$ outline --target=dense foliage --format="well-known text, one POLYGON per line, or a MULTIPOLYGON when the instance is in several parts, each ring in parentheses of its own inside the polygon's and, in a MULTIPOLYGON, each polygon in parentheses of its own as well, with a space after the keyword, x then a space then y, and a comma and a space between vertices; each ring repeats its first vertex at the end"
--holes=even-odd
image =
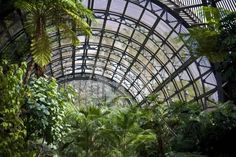
POLYGON ((4 60, 1 67, 0 65, 0 87, 1 93, 0 98, 1 102, 0 109, 0 156, 9 157, 33 156, 37 154, 41 154, 42 148, 44 144, 51 144, 60 141, 60 139, 67 130, 62 128, 67 125, 63 123, 66 110, 66 106, 73 104, 74 98, 74 91, 71 87, 63 88, 59 88, 55 79, 47 78, 33 78, 28 85, 23 84, 23 77, 26 70, 26 65, 25 63, 20 66, 7 64, 4 60))
POLYGON ((63 124, 64 126, 63 120, 65 116, 66 106, 73 104, 73 90, 71 90, 71 87, 63 88, 60 89, 55 79, 51 78, 46 78, 40 77, 42 78, 35 79, 35 78, 30 81, 27 89, 28 89, 25 103, 23 107, 26 112, 24 116, 25 125, 27 129, 27 139, 30 140, 36 141, 40 139, 44 141, 48 144, 50 144, 56 141, 62 137, 64 133, 63 124))
POLYGON ((70 126, 70 131, 59 144, 59 151, 61 156, 99 156, 146 157, 162 157, 166 156, 171 157, 181 156, 192 157, 204 157, 202 156, 217 157, 224 156, 229 157, 233 157, 236 152, 230 145, 236 138, 233 134, 236 128, 236 109, 232 103, 228 103, 220 104, 210 111, 202 111, 200 105, 196 103, 177 102, 173 103, 169 106, 156 102, 152 102, 154 106, 141 108, 137 106, 116 107, 98 106, 92 105, 75 107, 66 119, 70 126))
POLYGON ((204 152, 206 154, 211 157, 220 157, 222 156, 231 157, 235 156, 236 152, 235 148, 232 144, 236 139, 236 134, 235 136, 236 128, 236 109, 234 104, 230 103, 224 103, 226 104, 221 104, 212 112, 204 112, 201 119, 201 126, 200 147, 200 151, 204 152))
POLYGON ((231 103, 220 104, 210 111, 202 111, 200 105, 196 103, 177 102, 167 105, 154 100, 150 100, 151 106, 141 107, 134 105, 128 106, 111 104, 99 105, 79 104, 75 105, 74 102, 75 91, 71 87, 63 88, 58 86, 55 79, 51 78, 32 78, 28 84, 23 84, 22 80, 26 65, 24 63, 20 69, 17 65, 9 65, 5 62, 2 63, 0 74, 1 81, 0 85, 2 94, 0 96, 1 100, 0 115, 0 129, 1 133, 0 138, 0 155, 8 157, 17 156, 52 156, 56 153, 60 156, 77 156, 81 157, 85 156, 118 157, 164 157, 189 156, 189 157, 206 155, 210 157, 221 157, 219 156, 233 157, 236 152, 234 148, 229 144, 236 140, 234 133, 236 129, 236 107, 231 103))
POLYGON ((64 138, 62 143, 60 143, 60 151, 61 155, 74 157, 78 156, 79 157, 95 156, 100 157, 127 157, 125 156, 133 157, 138 155, 138 151, 140 146, 151 141, 155 140, 155 134, 150 130, 141 128, 143 113, 134 107, 123 107, 125 108, 113 107, 109 108, 104 106, 98 106, 90 105, 77 108, 68 116, 67 120, 71 126, 71 132, 66 136, 64 138))
POLYGON ((146 151, 145 156, 153 157, 172 156, 197 156, 206 155, 210 157, 219 157, 223 156, 228 157, 232 157, 236 154, 235 150, 231 144, 236 140, 236 136, 234 134, 236 127, 236 108, 231 102, 220 104, 214 108, 210 111, 201 111, 200 105, 196 103, 176 102, 169 106, 161 105, 154 105, 149 112, 149 116, 151 115, 152 118, 149 117, 147 123, 143 126, 146 128, 152 129, 155 131, 157 138, 156 142, 152 143, 147 148, 144 152, 146 151))
POLYGON ((23 120, 21 116, 21 109, 24 102, 24 95, 25 91, 22 83, 22 79, 25 69, 25 64, 22 65, 22 68, 20 68, 16 65, 8 65, 6 61, 3 61, 2 66, 0 66, 0 103, 0 156, 11 157, 17 157, 24 156, 24 149, 26 144, 24 140, 26 133, 26 129, 23 120))
POLYGON ((178 107, 183 111, 171 113, 175 117, 179 119, 178 121, 183 123, 180 125, 176 125, 178 126, 175 130, 177 135, 171 139, 172 150, 179 152, 200 152, 209 156, 215 157, 220 156, 232 156, 236 153, 230 144, 234 141, 236 137, 233 134, 236 128, 235 122, 236 115, 235 113, 236 109, 232 103, 219 104, 213 111, 202 111, 202 112, 198 109, 196 105, 190 105, 191 108, 188 107, 189 105, 185 103, 177 103, 174 108, 178 107))

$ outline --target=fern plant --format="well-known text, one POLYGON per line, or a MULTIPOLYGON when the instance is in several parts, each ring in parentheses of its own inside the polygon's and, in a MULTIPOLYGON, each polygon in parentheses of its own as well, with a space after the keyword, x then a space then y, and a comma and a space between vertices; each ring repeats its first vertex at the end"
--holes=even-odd
POLYGON ((84 7, 80 0, 39 0, 41 1, 35 0, 17 0, 15 4, 17 8, 23 11, 26 16, 26 20, 24 24, 27 32, 31 39, 31 53, 33 60, 31 66, 33 66, 35 62, 39 69, 38 75, 43 75, 44 71, 44 67, 50 62, 51 58, 52 51, 50 42, 50 38, 48 26, 54 27, 56 31, 59 30, 62 36, 70 39, 71 43, 75 45, 79 43, 79 39, 77 38, 76 29, 79 29, 81 33, 87 35, 91 35, 91 30, 89 24, 85 20, 85 18, 89 19, 93 19, 93 15, 92 11, 84 7))

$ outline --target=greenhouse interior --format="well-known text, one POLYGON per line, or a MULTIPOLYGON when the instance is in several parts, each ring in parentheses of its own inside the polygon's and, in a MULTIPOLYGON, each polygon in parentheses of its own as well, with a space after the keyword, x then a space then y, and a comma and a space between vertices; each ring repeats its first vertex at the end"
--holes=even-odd
POLYGON ((0 157, 236 157, 235 143, 236 139, 236 88, 236 43, 236 0, 0 0, 0 157))

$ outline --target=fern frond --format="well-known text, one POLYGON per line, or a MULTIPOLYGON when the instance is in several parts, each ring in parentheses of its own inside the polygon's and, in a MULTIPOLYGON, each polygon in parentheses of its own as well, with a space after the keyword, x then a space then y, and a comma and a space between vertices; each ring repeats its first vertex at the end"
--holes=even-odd
POLYGON ((70 0, 59 0, 59 4, 65 8, 69 10, 75 10, 73 11, 77 10, 77 6, 76 3, 77 5, 76 1, 70 0))
POLYGON ((36 10, 36 6, 34 4, 27 1, 23 1, 25 0, 21 1, 16 1, 15 3, 15 7, 24 11, 25 12, 35 12, 36 10))
POLYGON ((60 24, 59 27, 60 30, 62 30, 62 35, 66 38, 72 39, 71 40, 72 45, 73 45, 75 46, 80 44, 80 41, 77 37, 77 36, 76 32, 71 29, 71 27, 70 27, 66 24, 60 24))
POLYGON ((65 11, 73 20, 78 28, 80 28, 83 33, 88 36, 90 36, 92 34, 91 31, 90 27, 86 21, 84 20, 78 15, 68 10, 65 10, 65 11))
POLYGON ((17 8, 18 8, 25 12, 27 16, 26 18, 25 27, 27 31, 31 38, 31 53, 36 64, 42 67, 46 65, 50 62, 52 50, 51 52, 50 38, 47 31, 47 26, 48 24, 58 27, 55 29, 59 29, 65 37, 70 39, 73 45, 79 45, 79 40, 77 37, 76 30, 72 30, 72 23, 83 33, 88 36, 92 35, 90 27, 85 20, 85 18, 89 19, 93 19, 93 14, 91 10, 85 8, 81 2, 76 0, 18 0, 15 4, 17 8))
POLYGON ((49 36, 45 33, 37 39, 33 38, 31 41, 31 52, 35 63, 39 65, 41 67, 43 67, 49 63, 51 59, 51 54, 50 41, 49 36))

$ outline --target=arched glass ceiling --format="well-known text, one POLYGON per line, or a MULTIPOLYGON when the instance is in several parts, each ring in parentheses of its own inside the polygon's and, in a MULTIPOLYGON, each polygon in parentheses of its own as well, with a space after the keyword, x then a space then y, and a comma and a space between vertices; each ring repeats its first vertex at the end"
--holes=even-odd
POLYGON ((82 45, 74 47, 70 45, 66 39, 61 39, 59 32, 52 33, 52 37, 55 38, 53 60, 49 68, 48 74, 50 74, 62 81, 85 77, 102 80, 105 78, 116 83, 115 89, 125 88, 138 102, 145 103, 147 95, 158 92, 160 101, 184 100, 189 101, 196 99, 205 104, 209 99, 217 100, 217 94, 209 96, 216 92, 216 81, 211 69, 210 65, 206 58, 200 58, 197 60, 192 59, 183 43, 178 38, 179 34, 187 32, 186 28, 187 24, 179 18, 168 8, 161 3, 142 0, 143 1, 105 0, 89 0, 83 2, 86 6, 94 11, 96 18, 96 22, 92 22, 93 36, 87 39, 83 36, 79 36, 82 45))
MULTIPOLYGON (((158 100, 166 102, 170 102, 174 100, 180 100, 191 101, 196 100, 205 105, 205 107, 213 102, 218 100, 217 85, 216 80, 209 62, 205 57, 195 59, 190 56, 188 51, 184 44, 178 37, 181 33, 188 33, 186 28, 193 23, 198 24, 198 22, 190 21, 176 11, 176 5, 169 5, 170 0, 157 1, 145 0, 87 0, 83 2, 87 7, 93 10, 96 18, 95 22, 88 21, 93 30, 93 37, 83 37, 78 31, 78 37, 81 41, 81 46, 72 46, 67 39, 62 38, 59 31, 54 28, 47 28, 51 32, 53 52, 52 62, 47 69, 47 74, 53 75, 61 82, 65 82, 75 80, 87 80, 89 79, 105 83, 115 89, 124 93, 129 93, 138 103, 145 104, 147 96, 154 93, 158 93, 158 100)), ((22 17, 15 12, 1 22, 0 32, 1 36, 1 51, 11 50, 13 53, 23 42, 27 41, 27 37, 22 26, 22 17), (18 41, 13 43, 12 40, 18 41)), ((187 7, 190 5, 181 1, 186 8, 178 6, 180 10, 190 9, 195 7, 187 7)), ((224 4, 221 0, 217 5, 224 4)), ((199 1, 190 1, 194 3, 199 1)))

